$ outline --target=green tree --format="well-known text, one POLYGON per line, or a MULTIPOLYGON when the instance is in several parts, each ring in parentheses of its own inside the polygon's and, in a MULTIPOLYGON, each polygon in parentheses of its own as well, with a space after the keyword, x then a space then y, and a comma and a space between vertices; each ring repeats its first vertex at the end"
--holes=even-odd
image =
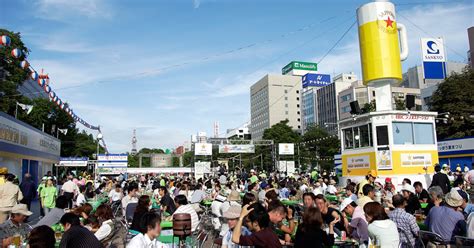
POLYGON ((428 104, 431 111, 435 111, 439 113, 443 113, 450 112, 447 123, 439 122, 436 126, 438 139, 453 138, 457 138, 474 135, 474 70, 467 68, 461 73, 454 73, 439 84, 438 89, 433 94, 428 104))
POLYGON ((323 170, 324 169, 329 170, 333 168, 334 163, 333 159, 334 155, 340 152, 340 142, 337 136, 331 135, 324 129, 316 125, 309 127, 305 133, 302 138, 303 145, 300 147, 300 151, 304 157, 303 161, 311 163, 312 166, 319 164, 323 170))
POLYGON ((179 161, 180 161, 179 157, 175 156, 173 156, 172 159, 172 166, 175 167, 179 167, 179 161))
POLYGON ((192 151, 188 151, 183 154, 183 166, 186 167, 192 167, 192 162, 194 154, 194 152, 192 151))
POLYGON ((5 29, 0 29, 0 35, 8 35, 11 39, 11 46, 0 48, 0 81, 1 79, 0 88, 0 110, 14 116, 16 106, 16 102, 28 102, 27 98, 19 94, 18 88, 29 76, 29 69, 22 69, 19 64, 29 53, 29 49, 24 44, 21 39, 20 33, 15 33, 5 29), (12 56, 11 51, 16 48, 21 49, 22 55, 19 59, 12 56))
POLYGON ((395 98, 394 99, 395 105, 395 109, 398 110, 406 110, 405 100, 404 102, 404 100, 397 97, 395 98))
POLYGON ((376 103, 374 98, 370 103, 365 103, 361 110, 362 114, 368 113, 376 111, 376 103))
POLYGON ((134 155, 128 154, 128 166, 130 167, 137 168, 139 166, 139 162, 138 159, 139 159, 138 155, 134 155))

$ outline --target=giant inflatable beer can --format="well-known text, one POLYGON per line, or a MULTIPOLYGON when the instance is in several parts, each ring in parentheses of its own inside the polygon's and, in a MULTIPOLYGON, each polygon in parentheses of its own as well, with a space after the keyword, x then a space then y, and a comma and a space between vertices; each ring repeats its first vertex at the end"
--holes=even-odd
POLYGON ((401 60, 405 60, 408 54, 408 50, 405 26, 397 22, 394 4, 388 1, 374 1, 366 4, 357 9, 359 40, 362 70, 364 84, 376 85, 378 81, 396 81, 400 82, 402 79, 402 73, 401 60))

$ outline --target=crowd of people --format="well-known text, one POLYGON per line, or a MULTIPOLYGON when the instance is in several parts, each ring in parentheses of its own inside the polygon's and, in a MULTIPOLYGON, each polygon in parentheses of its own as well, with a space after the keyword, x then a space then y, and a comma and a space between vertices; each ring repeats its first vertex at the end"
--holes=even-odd
POLYGON ((29 174, 25 174, 20 185, 13 174, 2 173, 0 183, 0 237, 2 248, 17 243, 21 240, 28 243, 29 247, 53 247, 59 243, 59 247, 108 247, 114 243, 121 223, 126 223, 127 231, 135 231, 134 237, 125 245, 129 247, 169 247, 157 240, 163 231, 160 226, 161 221, 172 221, 174 215, 183 213, 191 215, 191 232, 202 229, 205 221, 204 215, 209 215, 216 242, 224 248, 251 247, 324 247, 347 243, 362 247, 372 245, 383 247, 417 247, 424 241, 420 234, 420 230, 431 232, 447 243, 453 243, 458 236, 474 239, 474 197, 470 190, 474 183, 474 170, 466 171, 457 168, 452 174, 446 166, 435 165, 435 172, 430 181, 430 185, 405 178, 401 184, 395 185, 390 177, 379 177, 377 171, 371 169, 363 180, 339 182, 335 174, 312 172, 288 176, 275 173, 257 172, 253 170, 239 174, 220 171, 219 176, 199 178, 181 175, 146 175, 91 178, 88 174, 79 176, 70 174, 59 181, 49 173, 43 177, 41 183, 36 187, 29 174), (40 220, 29 219, 34 199, 40 199, 40 220), (59 241, 55 237, 58 225, 62 233, 59 241))

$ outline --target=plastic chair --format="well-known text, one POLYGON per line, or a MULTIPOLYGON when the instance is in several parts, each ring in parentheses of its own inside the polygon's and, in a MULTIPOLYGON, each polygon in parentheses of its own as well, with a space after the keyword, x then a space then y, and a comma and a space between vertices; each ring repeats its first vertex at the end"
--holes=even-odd
POLYGON ((397 228, 399 233, 400 241, 399 247, 402 248, 413 248, 413 244, 412 246, 411 242, 402 242, 401 239, 402 236, 405 237, 405 240, 410 240, 409 236, 403 229, 399 228, 397 228))
POLYGON ((218 239, 214 239, 214 241, 211 247, 212 248, 217 247, 221 247, 222 245, 222 243, 223 239, 221 238, 216 238, 218 239))
POLYGON ((449 240, 448 242, 444 240, 441 236, 433 232, 419 230, 419 236, 425 245, 425 247, 428 242, 434 243, 432 244, 439 246, 443 246, 448 247, 449 244, 449 240))
POLYGON ((126 210, 125 214, 126 220, 127 222, 131 222, 133 220, 133 216, 136 208, 138 205, 138 203, 129 203, 126 208, 126 210))
POLYGON ((206 241, 208 236, 205 231, 201 231, 197 236, 198 247, 200 248, 204 246, 204 244, 206 241))
POLYGON ((474 247, 474 239, 472 239, 465 237, 460 236, 456 236, 454 237, 455 241, 456 247, 474 247))

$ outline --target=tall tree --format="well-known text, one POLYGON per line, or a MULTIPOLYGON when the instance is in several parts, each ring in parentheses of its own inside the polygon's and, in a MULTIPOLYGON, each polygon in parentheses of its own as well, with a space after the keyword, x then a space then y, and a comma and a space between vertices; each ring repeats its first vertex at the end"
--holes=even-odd
POLYGON ((474 135, 474 70, 467 68, 461 73, 454 73, 440 83, 437 90, 433 94, 429 103, 430 110, 440 113, 444 113, 449 112, 449 117, 446 124, 442 121, 437 124, 437 135, 439 139, 452 138, 456 138, 474 135))
POLYGON ((334 155, 340 152, 340 142, 337 136, 331 135, 324 129, 316 125, 309 127, 305 133, 302 138, 303 145, 301 150, 304 157, 303 161, 312 163, 310 165, 320 165, 324 169, 332 169, 334 163, 333 159, 334 155))

